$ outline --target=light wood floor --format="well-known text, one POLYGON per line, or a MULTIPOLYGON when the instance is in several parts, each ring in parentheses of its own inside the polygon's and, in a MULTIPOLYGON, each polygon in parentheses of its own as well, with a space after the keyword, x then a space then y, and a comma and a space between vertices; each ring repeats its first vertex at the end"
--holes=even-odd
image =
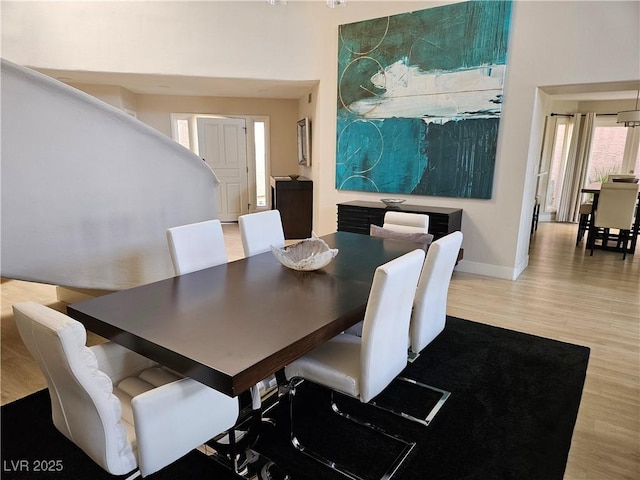
MULTIPOLYGON (((583 246, 575 248, 576 225, 541 223, 532 241, 529 266, 515 282, 456 272, 451 285, 448 306, 449 315, 591 347, 591 353, 585 386, 564 480, 640 480, 640 253, 623 261, 619 253, 596 251, 591 258, 583 246)), ((2 405, 45 387, 43 379, 17 335, 11 312, 11 305, 20 301, 31 300, 64 309, 56 300, 55 287, 4 279, 2 283, 2 378, 2 405)), ((224 225, 230 261, 243 256, 236 225, 224 225)), ((101 341, 98 337, 91 337, 89 342, 101 341)))

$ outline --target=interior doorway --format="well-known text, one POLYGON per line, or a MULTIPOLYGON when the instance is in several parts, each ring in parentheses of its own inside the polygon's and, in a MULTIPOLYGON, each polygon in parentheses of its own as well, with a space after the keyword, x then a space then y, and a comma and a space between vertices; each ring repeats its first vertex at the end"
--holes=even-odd
MULTIPOLYGON (((537 190, 541 207, 539 221, 557 221, 556 215, 565 196, 571 189, 564 188, 568 168, 579 168, 577 164, 570 161, 572 143, 576 143, 577 130, 575 117, 571 115, 550 115, 547 119, 539 172, 537 190)), ((606 181, 608 175, 618 173, 640 173, 640 129, 626 127, 616 122, 615 115, 596 115, 593 130, 589 136, 589 145, 582 146, 589 151, 583 186, 593 183, 606 181)), ((582 197, 579 202, 586 199, 582 197)))
POLYGON ((235 116, 204 114, 172 113, 171 118, 173 139, 198 155, 210 166, 220 182, 218 205, 220 220, 225 221, 237 221, 237 217, 241 214, 270 209, 269 180, 269 118, 265 116, 235 116))
POLYGON ((246 123, 244 119, 200 117, 196 119, 197 146, 197 153, 215 173, 219 181, 218 190, 218 212, 220 221, 237 221, 239 216, 249 213, 250 205, 248 199, 249 190, 247 156, 246 123))

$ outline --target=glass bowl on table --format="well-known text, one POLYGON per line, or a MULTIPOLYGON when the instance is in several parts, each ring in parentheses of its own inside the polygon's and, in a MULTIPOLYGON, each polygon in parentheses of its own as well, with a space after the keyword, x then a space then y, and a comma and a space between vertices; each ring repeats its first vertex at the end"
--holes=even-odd
POLYGON ((338 249, 331 249, 324 240, 315 237, 306 239, 294 244, 281 248, 271 246, 272 253, 281 264, 290 269, 301 271, 312 271, 320 269, 329 264, 338 253, 338 249))

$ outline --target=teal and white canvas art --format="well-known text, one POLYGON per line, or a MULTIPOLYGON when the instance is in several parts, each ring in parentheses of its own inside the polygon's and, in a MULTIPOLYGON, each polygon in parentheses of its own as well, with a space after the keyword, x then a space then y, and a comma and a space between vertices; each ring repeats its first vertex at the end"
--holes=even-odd
POLYGON ((336 188, 341 190, 473 198, 491 198, 506 65, 511 6, 510 1, 474 1, 449 5, 339 26, 336 188))

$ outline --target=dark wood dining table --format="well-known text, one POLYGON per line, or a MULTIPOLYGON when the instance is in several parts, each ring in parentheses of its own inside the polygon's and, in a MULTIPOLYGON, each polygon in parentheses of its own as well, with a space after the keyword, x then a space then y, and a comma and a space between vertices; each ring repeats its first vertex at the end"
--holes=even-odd
MULTIPOLYGON (((592 213, 589 220, 589 224, 587 242, 586 248, 590 249, 592 245, 596 248, 618 251, 622 251, 622 249, 616 246, 606 245, 596 245, 595 211, 596 212, 602 183, 596 182, 597 183, 592 183, 581 189, 581 193, 593 194, 593 202, 592 213)), ((634 223, 631 230, 629 246, 626 253, 634 254, 637 244, 638 236, 640 233, 640 216, 636 212, 634 223)), ((640 200, 640 192, 638 195, 638 200, 640 200)))
POLYGON ((375 268, 416 248, 415 244, 345 232, 336 233, 321 237, 333 248, 339 248, 339 253, 329 265, 318 271, 302 272, 291 270, 281 265, 271 252, 258 255, 69 305, 68 314, 85 325, 88 330, 126 347, 230 396, 236 396, 298 358, 361 320, 365 309, 375 268))

